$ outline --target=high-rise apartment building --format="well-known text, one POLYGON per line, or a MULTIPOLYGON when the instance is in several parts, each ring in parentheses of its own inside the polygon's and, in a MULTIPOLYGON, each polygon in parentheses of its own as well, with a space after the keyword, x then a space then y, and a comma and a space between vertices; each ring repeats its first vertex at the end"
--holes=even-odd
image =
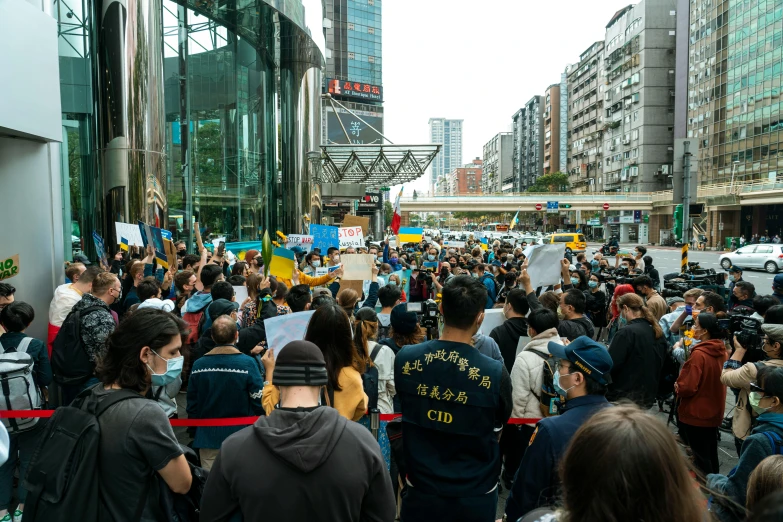
POLYGON ((359 118, 338 107, 336 114, 329 103, 324 104, 322 130, 325 143, 381 144, 383 128, 382 33, 382 0, 324 0, 325 10, 325 29, 327 52, 325 80, 325 90, 343 105, 355 113, 359 118))
POLYGON ((638 4, 626 7, 615 14, 606 27, 604 55, 605 80, 606 86, 604 94, 603 181, 597 190, 624 192, 650 192, 670 187, 667 174, 673 161, 673 136, 674 114, 676 0, 642 0, 638 4))
POLYGON ((430 165, 430 185, 432 193, 437 193, 436 187, 439 178, 448 175, 456 168, 463 164, 462 153, 462 135, 463 120, 458 120, 442 118, 431 118, 429 121, 430 133, 430 143, 438 144, 442 144, 443 146, 430 165))
POLYGON ((533 96, 523 107, 512 116, 512 164, 513 192, 523 192, 536 181, 543 171, 544 119, 543 120, 544 102, 543 96, 533 96))
POLYGON ((600 185, 597 180, 602 179, 603 169, 602 142, 603 130, 604 76, 603 59, 604 41, 598 41, 583 52, 578 63, 570 66, 566 69, 568 98, 567 108, 568 118, 568 141, 566 149, 567 164, 565 168, 569 175, 569 186, 574 193, 595 192, 600 185))
POLYGON ((495 194, 513 191, 513 166, 512 162, 513 154, 513 137, 511 132, 503 132, 496 135, 485 144, 483 148, 483 158, 482 191, 486 194, 495 194))
MULTIPOLYGON (((550 174, 561 170, 561 150, 565 148, 565 143, 561 143, 561 102, 561 84, 553 84, 548 87, 544 96, 544 139, 543 174, 550 174)), ((566 110, 565 106, 562 110, 566 110)))
POLYGON ((763 0, 744 2, 724 0, 692 0, 683 4, 690 9, 687 94, 687 137, 691 142, 691 151, 696 144, 698 184, 715 186, 714 197, 703 201, 706 205, 704 228, 708 230, 709 244, 723 244, 726 237, 783 234, 783 192, 779 185, 783 175, 783 132, 781 93, 783 78, 783 7, 782 1, 763 0))

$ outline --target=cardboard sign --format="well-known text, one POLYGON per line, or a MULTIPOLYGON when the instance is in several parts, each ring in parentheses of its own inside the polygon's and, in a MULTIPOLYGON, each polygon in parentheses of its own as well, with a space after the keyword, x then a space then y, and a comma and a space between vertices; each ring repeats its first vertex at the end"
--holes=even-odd
POLYGON ((167 257, 169 262, 175 262, 177 259, 176 250, 172 241, 164 238, 165 253, 167 257))
POLYGON ((298 246, 308 253, 312 250, 313 244, 313 236, 309 235, 289 234, 287 237, 286 248, 289 249, 293 248, 294 246, 298 246))
POLYGON ((339 292, 345 289, 350 288, 356 291, 360 298, 362 294, 364 285, 364 281, 360 280, 344 280, 344 279, 340 281, 340 287, 338 291, 339 296, 339 292))
POLYGON ((126 238, 128 241, 128 245, 142 247, 144 246, 138 226, 119 222, 115 222, 115 230, 117 238, 126 238))
POLYGON ((344 270, 343 280, 360 281, 369 280, 372 276, 372 268, 375 262, 375 257, 371 254, 346 254, 341 256, 341 260, 344 270))
POLYGON ((317 225, 311 224, 309 230, 310 233, 313 237, 313 248, 319 248, 322 254, 325 255, 329 247, 339 248, 340 245, 338 227, 323 225, 317 225))
POLYGON ((363 248, 365 245, 363 232, 361 226, 354 226, 352 227, 343 227, 339 228, 339 248, 343 250, 349 247, 358 248, 363 248))
POLYGON ((0 264, 0 280, 4 280, 12 277, 19 274, 20 270, 20 266, 19 253, 1 261, 0 264))
POLYGON ((343 219, 342 225, 344 228, 356 226, 360 226, 362 229, 362 231, 365 236, 369 234, 369 226, 370 218, 351 215, 345 215, 343 219))
POLYGON ((290 280, 293 274, 295 263, 295 254, 291 251, 284 248, 276 248, 275 247, 270 265, 269 274, 286 280, 290 280))

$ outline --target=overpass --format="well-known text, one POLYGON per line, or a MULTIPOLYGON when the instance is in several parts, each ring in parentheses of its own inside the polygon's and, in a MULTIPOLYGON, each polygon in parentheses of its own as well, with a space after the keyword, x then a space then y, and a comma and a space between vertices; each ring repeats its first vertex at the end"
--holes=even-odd
POLYGON ((547 201, 557 201, 561 211, 602 211, 605 203, 609 205, 609 211, 627 211, 642 210, 651 211, 653 207, 652 193, 601 193, 575 194, 569 193, 533 193, 498 195, 444 196, 411 198, 405 197, 400 199, 400 208, 402 212, 475 212, 515 212, 519 209, 523 212, 537 212, 536 204, 542 204, 542 211, 546 211, 547 201), (563 204, 570 204, 571 208, 563 208, 563 204))

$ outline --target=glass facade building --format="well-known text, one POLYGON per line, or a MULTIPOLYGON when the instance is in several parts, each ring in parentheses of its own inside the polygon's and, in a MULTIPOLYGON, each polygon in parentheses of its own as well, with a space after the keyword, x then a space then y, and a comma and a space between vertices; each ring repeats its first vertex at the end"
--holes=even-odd
POLYGON ((197 219, 205 232, 234 241, 258 240, 265 230, 303 231, 310 220, 319 220, 320 199, 306 153, 320 150, 321 138, 320 94, 324 61, 323 14, 320 0, 227 2, 181 0, 156 2, 103 0, 54 0, 54 14, 58 27, 63 143, 61 150, 63 221, 66 260, 79 251, 95 257, 90 233, 97 230, 109 244, 116 244, 114 222, 145 221, 170 230, 175 238, 193 244, 192 220, 197 219))

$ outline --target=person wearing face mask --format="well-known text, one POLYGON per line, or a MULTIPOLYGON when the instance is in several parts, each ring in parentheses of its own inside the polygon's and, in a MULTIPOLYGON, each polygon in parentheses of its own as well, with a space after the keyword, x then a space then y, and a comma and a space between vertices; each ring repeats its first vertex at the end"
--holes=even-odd
POLYGON ((440 309, 445 324, 439 339, 408 346, 398 352, 395 361, 395 384, 401 406, 407 489, 402 499, 401 519, 410 522, 441 520, 481 521, 494 520, 498 501, 497 483, 500 467, 498 433, 510 416, 512 402, 510 377, 504 365, 479 353, 471 343, 483 320, 487 293, 483 285, 473 278, 458 275, 443 287, 440 309))
POLYGON ((321 261, 320 256, 312 252, 305 255, 305 265, 302 272, 311 277, 315 277, 316 273, 316 269, 321 266, 321 261))
POLYGON ((755 416, 749 403, 750 384, 756 381, 760 365, 772 367, 783 368, 783 325, 775 324, 763 324, 761 328, 765 335, 763 339, 761 348, 765 356, 764 361, 741 364, 748 351, 734 337, 734 351, 730 359, 724 363, 721 382, 728 387, 739 390, 732 420, 732 431, 734 435, 735 446, 739 456, 743 442, 751 433, 755 416))
POLYGON ((404 303, 407 302, 407 297, 405 293, 403 285, 401 283, 399 276, 396 274, 391 274, 388 278, 387 285, 394 287, 399 288, 401 292, 400 302, 404 303))
MULTIPOLYGON (((756 381, 750 384, 748 400, 758 423, 743 443, 737 465, 730 476, 712 474, 707 477, 707 489, 714 492, 712 511, 717 515, 724 515, 730 511, 725 500, 721 500, 720 495, 727 497, 741 506, 745 507, 748 481, 752 472, 766 457, 780 453, 780 449, 783 444, 783 368, 770 366, 761 366, 758 370, 756 381)), ((720 520, 733 520, 727 517, 719 517, 720 520)))
POLYGON ((389 241, 387 240, 383 242, 383 250, 382 263, 388 263, 391 267, 393 271, 398 271, 404 269, 403 265, 399 262, 399 255, 397 251, 390 251, 389 241))
MULTIPOLYGON (((93 373, 95 363, 105 352, 107 339, 118 326, 109 307, 119 301, 122 295, 121 284, 116 275, 108 272, 101 272, 93 278, 91 293, 84 294, 63 323, 63 327, 78 319, 82 347, 90 358, 91 368, 76 368, 73 361, 63 360, 53 353, 54 379, 61 385, 63 404, 67 405, 83 390, 98 382, 93 373)), ((72 353, 59 343, 65 343, 66 337, 58 335, 53 344, 55 350, 60 354, 72 353)))
POLYGON ((729 334, 719 326, 717 316, 709 313, 700 313, 693 323, 693 338, 700 341, 692 346, 691 352, 683 366, 673 388, 679 400, 678 415, 679 434, 683 440, 693 450, 694 466, 705 475, 719 472, 718 449, 718 430, 722 423, 726 397, 726 388, 721 382, 721 373, 724 363, 728 358, 723 339, 729 334))
POLYGON ((555 390, 565 399, 565 405, 560 415, 544 418, 537 423, 516 475, 505 506, 505 520, 516 520, 537 507, 552 505, 558 493, 560 483, 557 472, 559 462, 576 432, 594 414, 610 405, 606 398, 607 385, 611 383, 610 373, 613 368, 613 361, 605 347, 584 335, 563 346, 558 340, 550 341, 547 346, 549 353, 557 359, 559 363, 554 375, 555 390))
POLYGON ((325 266, 332 267, 340 265, 340 252, 338 248, 334 247, 329 247, 327 251, 327 265, 325 266))
POLYGON ((487 292, 487 296, 485 304, 485 309, 489 309, 493 307, 496 300, 497 292, 495 279, 489 270, 488 264, 480 263, 473 267, 472 273, 472 277, 479 280, 485 288, 487 292))
POLYGON ((644 304, 642 298, 634 293, 628 293, 617 299, 616 303, 621 315, 627 323, 625 327, 618 330, 611 342, 609 352, 613 360, 612 381, 606 397, 613 402, 623 399, 629 399, 644 409, 649 409, 654 403, 659 385, 661 372, 668 347, 660 327, 648 308, 644 304))
MULTIPOLYGON (((96 374, 100 382, 75 401, 73 406, 88 411, 103 410, 97 419, 100 429, 100 442, 95 466, 101 477, 112 477, 101 482, 100 495, 95 499, 105 520, 123 521, 138 520, 155 520, 160 508, 156 489, 160 478, 174 493, 185 494, 190 490, 192 479, 190 468, 166 415, 159 405, 143 396, 152 385, 164 385, 180 375, 183 360, 180 350, 187 327, 186 323, 172 314, 154 309, 143 309, 135 312, 125 319, 106 341, 105 353, 97 365, 96 374)), ((32 488, 26 504, 28 510, 35 509, 39 497, 32 488)), ((34 487, 41 471, 31 466, 28 479, 34 487)), ((64 461, 71 453, 62 452, 64 461)), ((63 514, 62 521, 69 518, 63 514)))
POLYGON ((597 340, 601 337, 603 330, 607 325, 607 301, 606 294, 601 290, 601 286, 603 279, 601 275, 593 272, 589 277, 588 286, 588 291, 584 292, 586 300, 586 313, 593 324, 595 331, 593 338, 597 340))
MULTIPOLYGON (((258 364, 253 358, 240 352, 236 347, 238 332, 235 319, 228 315, 220 315, 212 324, 211 335, 216 345, 201 358, 194 362, 187 392, 187 408, 188 418, 225 418, 255 416, 264 414, 261 398, 264 385, 258 364)), ((202 467, 210 470, 223 441, 231 435, 241 430, 243 426, 196 428, 193 447, 199 450, 202 467)))
POLYGON ((734 295, 733 291, 735 286, 737 282, 743 281, 743 272, 741 268, 733 264, 728 270, 728 282, 729 297, 727 305, 728 309, 732 309, 735 304, 736 297, 734 295))

